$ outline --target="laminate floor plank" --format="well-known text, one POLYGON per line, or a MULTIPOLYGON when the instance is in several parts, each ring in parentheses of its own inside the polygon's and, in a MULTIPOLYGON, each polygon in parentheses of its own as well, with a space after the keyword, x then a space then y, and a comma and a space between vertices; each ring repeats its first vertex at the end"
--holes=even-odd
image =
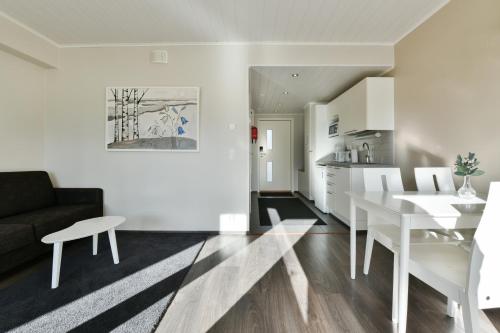
MULTIPOLYGON (((392 288, 392 254, 377 243, 374 247, 371 270, 368 276, 362 275, 362 263, 365 241, 365 234, 359 234, 357 280, 351 280, 349 273, 349 234, 326 234, 289 234, 278 230, 260 235, 237 236, 233 235, 212 236, 207 242, 158 327, 157 332, 260 332, 371 332, 395 332, 396 328, 391 320, 392 288)), ((446 298, 417 279, 411 278, 409 292, 408 332, 464 333, 461 316, 454 319, 446 316, 446 298)), ((500 318, 499 310, 488 310, 482 321, 484 332, 496 332, 491 323, 498 325, 500 318)))

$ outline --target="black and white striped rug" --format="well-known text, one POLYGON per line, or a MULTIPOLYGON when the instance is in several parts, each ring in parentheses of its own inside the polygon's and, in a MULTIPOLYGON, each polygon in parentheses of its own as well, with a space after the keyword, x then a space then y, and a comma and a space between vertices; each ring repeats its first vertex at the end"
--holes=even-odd
POLYGON ((117 266, 113 264, 109 243, 105 233, 100 235, 98 256, 92 256, 91 238, 77 241, 69 246, 64 244, 59 288, 53 290, 50 288, 51 272, 51 257, 46 257, 40 268, 31 274, 0 290, 0 332, 151 332, 158 323, 183 281, 206 239, 206 235, 190 234, 175 234, 144 232, 117 232, 117 238, 120 262, 117 266))

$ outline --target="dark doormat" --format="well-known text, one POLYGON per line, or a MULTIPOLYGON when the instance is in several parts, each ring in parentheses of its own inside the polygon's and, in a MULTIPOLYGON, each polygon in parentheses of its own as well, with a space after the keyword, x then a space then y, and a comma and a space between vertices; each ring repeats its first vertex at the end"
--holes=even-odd
POLYGON ((318 220, 313 225, 328 225, 323 221, 310 209, 298 198, 258 198, 259 206, 259 218, 261 226, 270 226, 272 225, 268 209, 275 209, 279 217, 279 221, 290 220, 290 222, 299 219, 314 219, 318 220))
POLYGON ((293 193, 285 191, 281 192, 277 191, 267 191, 265 192, 259 192, 259 195, 262 197, 293 197, 293 193))
POLYGON ((64 242, 59 288, 50 289, 51 275, 51 258, 46 258, 39 269, 11 285, 0 290, 0 331, 29 332, 151 332, 159 322, 180 286, 206 240, 206 236, 198 234, 174 234, 147 232, 127 232, 123 231, 116 234, 120 259, 120 264, 114 265, 106 233, 99 235, 99 253, 92 257, 92 243, 91 238, 79 240, 68 246, 64 242))

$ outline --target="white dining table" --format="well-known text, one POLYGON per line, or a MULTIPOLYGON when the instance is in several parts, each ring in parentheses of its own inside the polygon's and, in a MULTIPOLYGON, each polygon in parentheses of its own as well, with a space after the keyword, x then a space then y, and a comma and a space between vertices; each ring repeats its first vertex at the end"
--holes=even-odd
POLYGON ((485 201, 482 195, 472 199, 464 199, 459 197, 456 192, 430 192, 426 193, 411 191, 403 192, 345 192, 350 198, 350 212, 351 216, 350 227, 350 260, 351 278, 355 280, 356 274, 356 209, 359 208, 367 212, 369 224, 375 216, 400 227, 399 282, 398 323, 398 333, 405 332, 406 328, 408 300, 410 229, 459 229, 476 228, 480 220, 485 201))

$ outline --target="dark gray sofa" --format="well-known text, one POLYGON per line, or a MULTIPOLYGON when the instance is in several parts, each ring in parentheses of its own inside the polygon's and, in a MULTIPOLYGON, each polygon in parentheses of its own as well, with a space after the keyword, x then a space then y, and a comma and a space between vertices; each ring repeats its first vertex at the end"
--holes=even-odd
POLYGON ((0 274, 5 272, 42 254, 51 251, 51 246, 41 243, 41 238, 50 233, 63 229, 78 221, 95 217, 103 216, 103 189, 91 188, 54 188, 47 173, 42 171, 30 171, 28 172, 0 172, 0 274))

